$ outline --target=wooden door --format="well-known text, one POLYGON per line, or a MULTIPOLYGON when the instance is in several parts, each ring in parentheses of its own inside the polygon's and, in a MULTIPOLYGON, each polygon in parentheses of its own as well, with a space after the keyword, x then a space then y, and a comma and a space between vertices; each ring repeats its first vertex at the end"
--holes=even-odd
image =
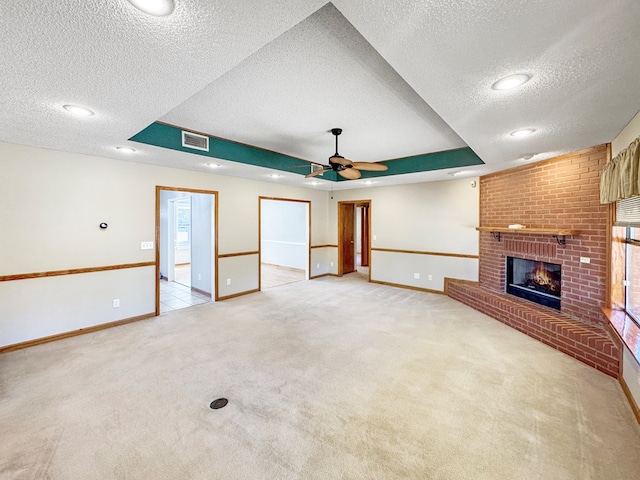
POLYGON ((365 204, 360 207, 361 209, 361 223, 360 228, 361 236, 360 234, 361 240, 360 250, 361 254, 361 267, 369 266, 369 208, 368 204, 365 204))
POLYGON ((349 273, 356 271, 355 260, 355 205, 352 203, 347 203, 339 202, 338 205, 338 252, 339 256, 338 260, 339 264, 338 275, 349 273))

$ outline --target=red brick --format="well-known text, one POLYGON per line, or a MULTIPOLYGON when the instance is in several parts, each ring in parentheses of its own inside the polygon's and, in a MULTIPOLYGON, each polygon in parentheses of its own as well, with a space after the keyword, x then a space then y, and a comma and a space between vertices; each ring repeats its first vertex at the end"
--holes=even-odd
POLYGON ((499 293, 482 286, 453 281, 448 284, 448 295, 478 310, 594 368, 606 374, 617 378, 619 369, 619 349, 610 336, 610 331, 602 327, 583 323, 567 315, 503 293, 499 293))

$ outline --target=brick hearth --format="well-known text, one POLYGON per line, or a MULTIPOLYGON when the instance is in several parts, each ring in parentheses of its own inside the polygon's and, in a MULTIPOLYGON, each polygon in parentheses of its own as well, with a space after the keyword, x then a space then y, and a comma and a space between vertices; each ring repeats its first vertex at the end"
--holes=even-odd
POLYGON ((518 330, 608 375, 618 378, 619 368, 620 348, 604 328, 585 324, 547 307, 538 306, 533 303, 510 295, 493 292, 476 284, 447 279, 446 290, 449 296, 518 330))
POLYGON ((578 234, 566 237, 566 245, 561 245, 550 235, 515 232, 502 233, 499 241, 486 231, 479 233, 479 284, 449 280, 446 289, 450 296, 605 373, 617 377, 619 372, 620 350, 609 334, 601 310, 605 303, 607 292, 607 232, 608 206, 599 204, 599 175, 608 158, 607 145, 603 145, 529 165, 480 177, 480 227, 504 227, 517 223, 530 228, 576 230, 578 234), (562 268, 561 312, 505 294, 506 255, 559 264, 562 268), (580 263, 580 257, 588 257, 591 263, 580 263))

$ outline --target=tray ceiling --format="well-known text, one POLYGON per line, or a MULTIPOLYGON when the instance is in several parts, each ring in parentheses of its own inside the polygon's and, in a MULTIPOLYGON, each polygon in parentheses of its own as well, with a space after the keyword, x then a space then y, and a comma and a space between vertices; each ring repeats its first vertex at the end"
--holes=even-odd
POLYGON ((0 7, 0 59, 5 67, 0 95, 0 141, 201 171, 211 172, 206 163, 220 164, 215 173, 317 188, 352 188, 365 185, 362 181, 336 182, 321 178, 312 187, 300 172, 228 158, 210 158, 142 140, 146 129, 165 124, 307 162, 325 163, 335 148, 330 128, 341 127, 340 154, 355 161, 384 161, 413 158, 411 169, 390 169, 389 174, 375 174, 377 184, 443 180, 464 169, 470 177, 520 165, 524 154, 536 161, 612 140, 640 108, 637 81, 640 75, 639 33, 640 3, 634 0, 607 2, 591 0, 473 1, 281 1, 264 2, 223 0, 214 2, 178 0, 171 16, 154 18, 136 9, 128 1, 68 0, 54 3, 5 0, 0 7), (526 73, 532 80, 514 90, 497 91, 490 88, 495 81, 512 73, 526 73), (86 106, 96 114, 79 120, 61 108, 65 103, 86 106), (461 163, 446 152, 463 151, 475 155, 476 162, 461 163), (512 137, 511 131, 529 127, 536 131, 526 138, 512 137), (117 146, 129 146, 137 151, 127 156, 117 146), (279 170, 283 175, 276 180, 266 175, 279 170))

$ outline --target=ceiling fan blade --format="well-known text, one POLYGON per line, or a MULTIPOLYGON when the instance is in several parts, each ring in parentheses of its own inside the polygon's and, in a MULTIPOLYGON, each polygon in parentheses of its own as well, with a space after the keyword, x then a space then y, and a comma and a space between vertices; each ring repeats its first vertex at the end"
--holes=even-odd
POLYGON ((332 163, 343 165, 351 165, 353 162, 341 156, 337 156, 335 155, 329 158, 329 162, 332 163))
POLYGON ((389 170, 387 166, 379 163, 367 162, 354 162, 352 167, 364 171, 384 171, 389 170))
POLYGON ((343 177, 347 179, 352 180, 358 179, 362 176, 361 175, 360 171, 354 168, 347 168, 343 170, 339 170, 337 173, 343 177))
POLYGON ((328 169, 326 166, 325 168, 311 172, 311 173, 306 175, 305 178, 316 177, 314 176, 320 175, 329 170, 328 169))

